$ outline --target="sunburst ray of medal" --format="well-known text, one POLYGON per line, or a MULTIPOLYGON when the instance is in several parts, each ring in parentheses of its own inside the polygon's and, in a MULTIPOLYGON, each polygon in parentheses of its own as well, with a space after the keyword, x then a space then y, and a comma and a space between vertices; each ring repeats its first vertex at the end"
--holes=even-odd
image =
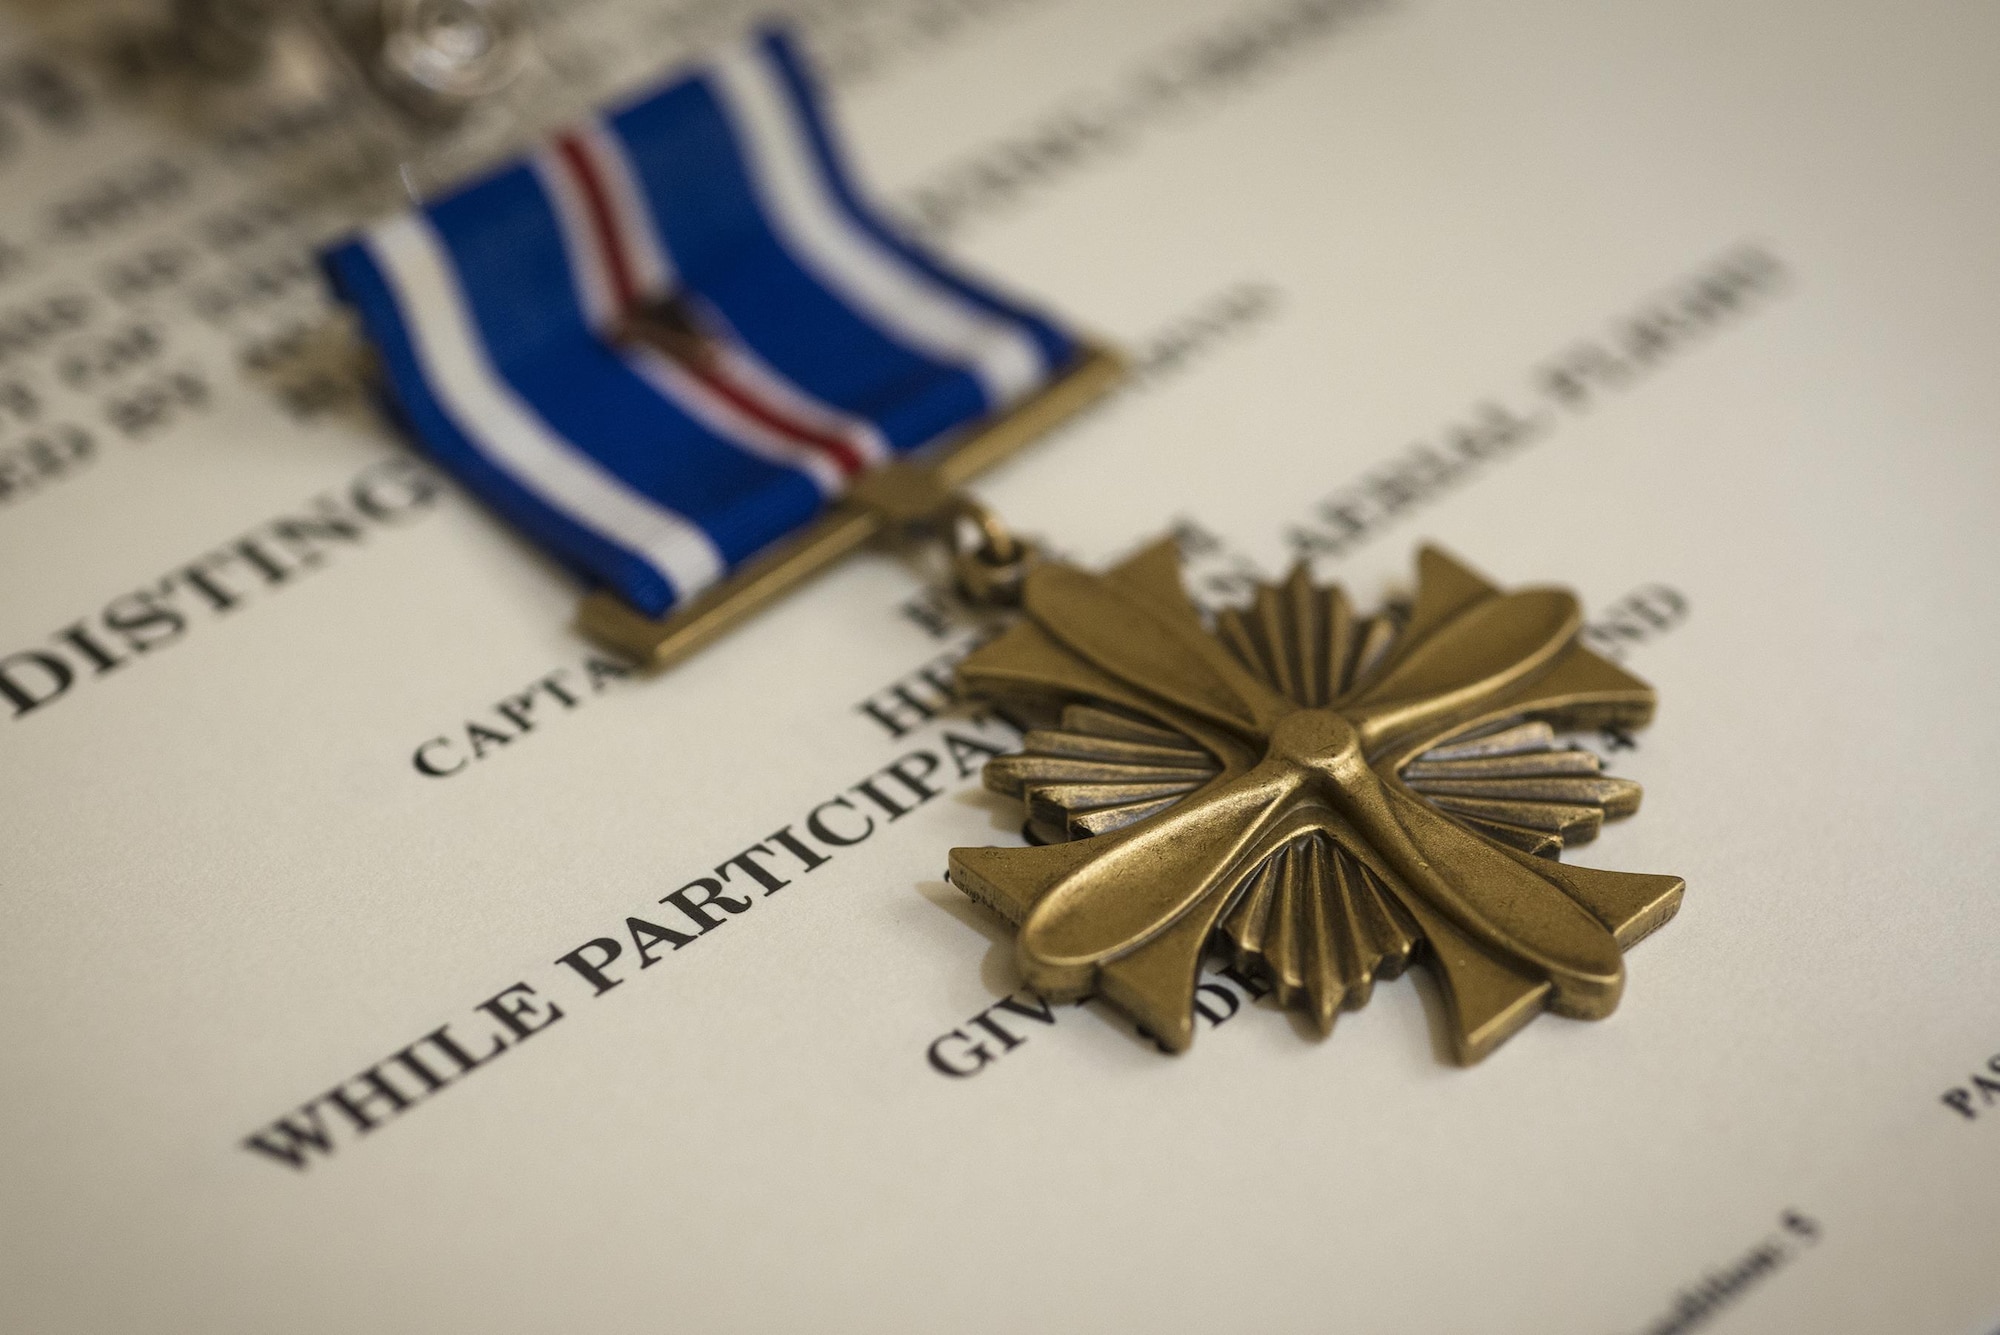
POLYGON ((1603 774, 1595 753, 1560 741, 1561 731, 1649 721, 1652 689, 1581 645, 1574 599, 1557 589, 1504 593, 1436 548, 1421 551, 1415 602, 1359 617, 1340 588, 1315 584, 1304 567, 1203 627, 1181 589, 1172 545, 1159 544, 1103 578, 1064 568, 1028 591, 1028 620, 965 661, 959 675, 970 690, 1044 712, 1051 724, 1028 732, 1022 751, 988 764, 987 786, 1022 802, 1037 849, 955 849, 953 882, 1022 926, 1021 963, 1030 983, 1061 999, 1100 991, 1173 1050, 1191 1041, 1193 992, 1202 954, 1213 945, 1267 978, 1279 1003, 1304 1010, 1321 1032, 1420 957, 1440 976, 1454 1055, 1477 1061, 1545 1006, 1585 1018, 1609 1014, 1623 984, 1621 951, 1673 915, 1683 889, 1680 879, 1564 866, 1556 857, 1639 807, 1639 785, 1603 774))

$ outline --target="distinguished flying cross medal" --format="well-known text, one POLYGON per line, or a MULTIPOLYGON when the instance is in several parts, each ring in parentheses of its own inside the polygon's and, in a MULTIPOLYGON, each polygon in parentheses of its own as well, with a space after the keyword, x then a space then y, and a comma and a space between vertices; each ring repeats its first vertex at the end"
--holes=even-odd
POLYGON ((837 558, 879 535, 932 535, 948 542, 960 590, 974 603, 1020 607, 1021 620, 960 665, 963 686, 1049 720, 985 772, 989 786, 1022 799, 1038 847, 954 849, 951 881, 1017 926, 1026 982, 1056 1001, 1102 995, 1171 1050, 1188 1046, 1200 965, 1219 946, 1324 1030, 1415 958, 1427 960, 1442 986, 1456 1055, 1475 1062, 1544 1007, 1579 1018, 1608 1015, 1623 989, 1622 951, 1674 913, 1682 881, 1564 866, 1555 854, 1636 808, 1639 791, 1557 733, 1647 722, 1651 689, 1581 645, 1577 602, 1559 589, 1501 590, 1435 549, 1422 552, 1414 602, 1364 618, 1302 570, 1207 624, 1182 591, 1174 548, 1162 542, 1103 575, 1041 560, 960 485, 1102 395, 1120 376, 1118 357, 929 254, 867 202, 840 157, 800 44, 770 30, 637 100, 561 130, 531 154, 328 251, 325 267, 378 353, 389 402, 429 453, 480 499, 597 589, 581 606, 582 629, 656 667, 678 660, 837 558))
POLYGON ((1557 730, 1645 724, 1654 708, 1651 688, 1582 646, 1577 600, 1556 588, 1503 592, 1435 548, 1420 552, 1417 595, 1408 610, 1358 619, 1340 588, 1316 586, 1302 569, 1206 627, 1182 591, 1174 546, 1161 542, 1103 576, 1056 564, 1031 573, 1022 592, 1026 619, 964 661, 959 678, 975 692, 1060 710, 1054 727, 1029 732, 1024 752, 988 763, 988 785, 1021 798, 1046 847, 954 849, 951 881, 1019 927, 1018 958, 1027 983, 1052 1000, 1102 994, 1174 1051, 1192 1041, 1194 991, 1203 955, 1216 943, 1268 978, 1280 1004, 1302 1007, 1322 1033, 1422 951, 1441 984, 1455 1056, 1477 1062, 1541 1010, 1598 1019, 1615 1008, 1623 986, 1622 951, 1673 915, 1684 888, 1680 878, 1565 867, 1554 855, 1638 806, 1638 785, 1602 775, 1594 752, 1557 745, 1557 730))

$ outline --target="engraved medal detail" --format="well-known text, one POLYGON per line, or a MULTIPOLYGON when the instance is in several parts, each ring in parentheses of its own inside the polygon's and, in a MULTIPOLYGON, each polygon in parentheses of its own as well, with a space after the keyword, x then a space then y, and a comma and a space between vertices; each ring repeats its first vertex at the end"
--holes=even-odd
POLYGON ((1638 808, 1638 785, 1602 775, 1595 754, 1558 743, 1558 730, 1643 726, 1654 708, 1651 688, 1580 645, 1576 600, 1564 590, 1502 591, 1434 548, 1421 552, 1415 603, 1359 618, 1339 588, 1315 586, 1302 569, 1205 628, 1181 589, 1173 546, 1162 542, 1103 577, 1056 565, 1030 575, 1023 601, 1028 618, 960 665, 963 685, 1053 720, 1028 734, 1023 751, 988 764, 988 787, 1022 800, 1038 848, 954 850, 952 881, 1020 926, 1020 963, 1028 984, 1059 1000, 1101 993, 1175 1051, 1190 1043, 1198 963, 1212 945, 1268 978, 1280 1004, 1302 1008, 1324 1034, 1340 1010, 1364 1005, 1374 984, 1422 957, 1439 977, 1457 1058, 1476 1062, 1546 1006, 1576 1017, 1599 1018, 1615 1008, 1623 983, 1622 951, 1673 915, 1684 887, 1679 879, 1565 867, 1555 856, 1638 808))

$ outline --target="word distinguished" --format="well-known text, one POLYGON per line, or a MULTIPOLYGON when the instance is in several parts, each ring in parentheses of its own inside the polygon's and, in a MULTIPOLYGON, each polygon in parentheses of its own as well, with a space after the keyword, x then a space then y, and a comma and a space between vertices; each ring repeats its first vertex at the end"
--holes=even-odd
POLYGON ((613 928, 555 957, 553 983, 514 982, 473 1006, 469 1017, 436 1027, 240 1140, 240 1147, 298 1172, 380 1128, 570 1015, 555 995, 563 988, 589 987, 582 1000, 601 998, 749 912, 760 902, 872 838, 892 823, 980 773, 985 762, 1017 746, 1023 730, 995 711, 953 717, 932 742, 902 755, 681 885, 613 928))
POLYGON ((444 491, 440 478, 412 458, 394 457, 366 467, 345 486, 205 552, 161 578, 111 599, 104 607, 50 635, 46 644, 0 657, 0 697, 9 703, 16 721, 56 702, 84 681, 99 679, 180 641, 203 621, 212 621, 265 594, 277 592, 327 564, 337 550, 364 545, 373 533, 402 526, 430 511, 444 491))

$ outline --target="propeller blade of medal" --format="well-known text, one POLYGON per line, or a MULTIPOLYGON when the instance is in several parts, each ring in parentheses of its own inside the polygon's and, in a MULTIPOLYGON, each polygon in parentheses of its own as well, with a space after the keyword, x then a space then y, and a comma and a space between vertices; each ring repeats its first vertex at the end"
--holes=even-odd
POLYGON ((1581 611, 1573 595, 1558 589, 1530 589, 1484 599, 1448 620, 1394 663, 1380 680, 1368 684, 1356 697, 1341 703, 1340 710, 1361 733, 1364 751, 1373 756, 1389 738, 1412 735, 1473 714, 1551 666, 1582 629, 1581 611))
POLYGON ((1046 630, 1093 665, 1167 703, 1251 739, 1264 740, 1278 721, 1301 707, 1247 672, 1190 616, 1185 620, 1160 610, 1105 578, 1060 563, 1036 571, 1024 589, 1025 610, 1046 630))

